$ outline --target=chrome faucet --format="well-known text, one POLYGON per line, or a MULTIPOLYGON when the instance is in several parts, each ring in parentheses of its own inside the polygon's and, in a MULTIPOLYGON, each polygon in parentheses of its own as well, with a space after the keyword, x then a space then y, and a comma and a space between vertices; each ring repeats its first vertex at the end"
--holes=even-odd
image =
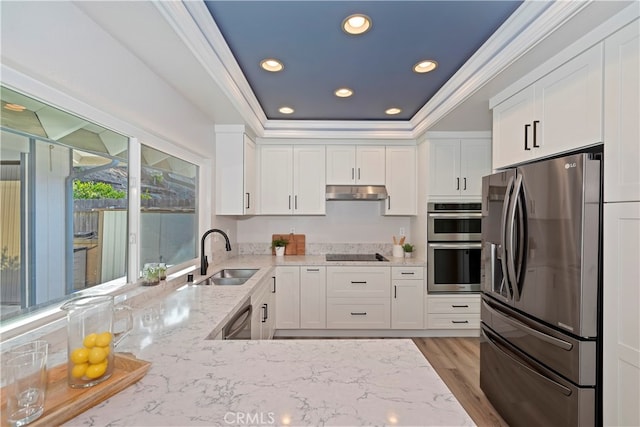
POLYGON ((224 237, 226 244, 226 251, 232 251, 230 241, 226 233, 219 229, 210 229, 204 233, 201 239, 201 258, 200 275, 206 275, 208 267, 208 263, 207 258, 205 254, 205 240, 208 235, 212 233, 216 232, 220 234, 224 237))

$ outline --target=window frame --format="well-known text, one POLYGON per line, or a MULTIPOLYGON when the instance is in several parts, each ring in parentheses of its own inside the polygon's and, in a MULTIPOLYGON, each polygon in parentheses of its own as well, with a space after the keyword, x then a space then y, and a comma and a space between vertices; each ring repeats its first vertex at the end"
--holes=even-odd
MULTIPOLYGON (((206 212, 212 212, 212 181, 213 153, 198 153, 188 150, 180 142, 162 138, 129 122, 122 120, 65 93, 2 65, 2 85, 19 93, 123 135, 129 139, 128 254, 126 280, 118 279, 106 282, 79 293, 83 295, 94 293, 118 295, 124 294, 139 286, 140 258, 140 212, 141 140, 148 146, 198 166, 197 220, 198 224, 196 242, 203 231, 207 229, 210 221, 206 212)), ((60 303, 53 303, 38 310, 6 320, 0 327, 0 334, 4 341, 64 317, 64 313, 60 309, 60 303)), ((199 255, 196 247, 196 257, 171 267, 167 273, 169 276, 178 272, 186 274, 198 265, 199 255)))

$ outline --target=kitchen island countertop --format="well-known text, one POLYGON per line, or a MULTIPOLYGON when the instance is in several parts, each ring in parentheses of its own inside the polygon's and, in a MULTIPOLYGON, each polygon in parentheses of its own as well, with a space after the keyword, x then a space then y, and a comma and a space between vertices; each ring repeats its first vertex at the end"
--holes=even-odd
MULTIPOLYGON (((177 279, 153 288, 137 288, 125 300, 134 310, 134 328, 116 349, 152 363, 150 370, 140 381, 68 422, 69 426, 92 425, 169 426, 220 425, 473 425, 473 422, 410 339, 315 339, 259 341, 223 341, 206 339, 210 334, 215 335, 265 278, 272 277, 276 265, 359 265, 373 263, 328 263, 320 256, 294 256, 283 259, 267 256, 238 256, 210 266, 209 273, 225 268, 259 268, 258 272, 242 286, 208 286, 183 284, 177 279)), ((44 328, 48 335, 26 334, 22 339, 47 338, 53 351, 52 365, 64 362, 64 320, 44 328)), ((389 263, 375 262, 379 266, 424 265, 422 260, 397 260, 389 263)))

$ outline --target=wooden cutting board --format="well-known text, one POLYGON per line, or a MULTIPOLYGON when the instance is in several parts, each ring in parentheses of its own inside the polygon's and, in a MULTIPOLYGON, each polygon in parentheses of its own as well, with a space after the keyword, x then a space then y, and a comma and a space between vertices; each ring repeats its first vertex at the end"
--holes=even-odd
MULTIPOLYGON (((289 242, 285 248, 285 255, 305 255, 305 234, 273 234, 272 237, 272 241, 276 239, 285 239, 289 242)), ((272 248, 272 255, 275 255, 275 249, 272 248)))

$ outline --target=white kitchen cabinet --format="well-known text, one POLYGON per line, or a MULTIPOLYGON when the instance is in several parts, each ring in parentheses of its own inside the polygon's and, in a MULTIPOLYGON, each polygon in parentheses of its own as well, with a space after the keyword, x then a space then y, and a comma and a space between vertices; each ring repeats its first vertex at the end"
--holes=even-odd
POLYGON ((491 140, 487 138, 455 138, 435 139, 429 138, 429 145, 430 166, 429 171, 429 197, 439 199, 462 198, 479 198, 482 193, 481 185, 483 176, 491 173, 491 140))
POLYGON ((391 274, 390 267, 327 267, 327 329, 389 329, 391 325, 390 294, 391 274))
POLYGON ((385 204, 385 215, 417 215, 417 159, 415 146, 387 146, 385 157, 386 166, 385 171, 386 174, 385 183, 388 194, 387 200, 385 204))
POLYGON ((423 329, 424 324, 424 267, 392 267, 392 288, 391 311, 391 329, 423 329))
POLYGON ((326 267, 322 266, 304 266, 300 268, 300 328, 305 329, 326 329, 326 267))
POLYGON ((640 410, 637 405, 640 400, 640 314, 638 307, 640 300, 640 288, 638 284, 640 271, 640 202, 632 203, 605 203, 604 210, 603 332, 603 417, 603 425, 612 426, 640 426, 640 410))
POLYGON ((264 215, 317 214, 322 215, 326 214, 325 205, 325 146, 319 146, 264 145, 260 147, 260 190, 261 194, 260 213, 264 215))
POLYGON ((640 65, 640 20, 636 20, 605 39, 604 100, 604 162, 604 194, 605 202, 620 201, 640 201, 640 65))
POLYGON ((276 294, 272 277, 270 276, 265 278, 258 284, 256 289, 251 297, 252 313, 251 340, 264 339, 272 339, 274 334, 276 325, 275 323, 277 302, 276 304, 276 294))
POLYGON ((276 277, 275 281, 276 291, 276 309, 275 313, 276 325, 276 329, 296 329, 300 328, 300 268, 296 266, 280 266, 276 268, 276 277))
POLYGON ((217 215, 252 215, 256 213, 256 207, 258 200, 256 192, 256 146, 254 141, 242 131, 243 127, 233 126, 216 126, 216 151, 215 162, 216 184, 216 203, 215 210, 217 215))
POLYGON ((385 146, 343 145, 326 145, 326 185, 385 185, 385 146))
POLYGON ((480 329, 480 294, 466 295, 435 295, 431 294, 427 296, 427 308, 425 312, 425 325, 427 329, 480 329))
POLYGON ((599 43, 544 76, 526 88, 493 107, 493 168, 501 168, 603 142, 602 114, 603 110, 603 74, 602 70, 603 46, 599 43))

